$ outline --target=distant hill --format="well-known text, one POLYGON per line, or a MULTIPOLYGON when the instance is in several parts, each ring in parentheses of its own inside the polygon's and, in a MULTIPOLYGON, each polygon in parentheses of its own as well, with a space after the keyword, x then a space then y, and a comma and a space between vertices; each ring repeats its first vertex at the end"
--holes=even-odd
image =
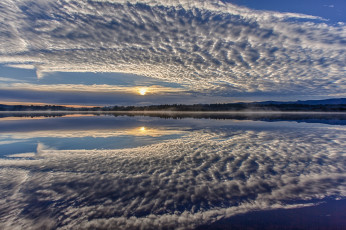
POLYGON ((255 103, 266 104, 298 104, 315 105, 333 105, 342 104, 346 104, 346 98, 338 98, 334 99, 316 100, 311 100, 301 101, 302 100, 295 101, 285 102, 275 101, 271 101, 257 102, 255 103))

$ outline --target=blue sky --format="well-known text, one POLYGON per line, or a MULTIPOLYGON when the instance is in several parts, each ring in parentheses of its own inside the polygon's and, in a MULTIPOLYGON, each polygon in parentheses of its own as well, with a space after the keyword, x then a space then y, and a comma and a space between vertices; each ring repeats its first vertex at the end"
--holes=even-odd
POLYGON ((185 0, 163 1, 129 1, 125 3, 119 0, 89 1, 76 2, 68 0, 59 1, 5 0, 0 3, 0 103, 34 103, 86 105, 138 105, 184 103, 217 103, 241 101, 290 100, 320 99, 346 96, 345 72, 346 54, 346 35, 345 16, 346 2, 341 0, 301 0, 283 1, 263 0, 259 1, 241 0, 224 1, 212 0, 189 1, 185 0))
POLYGON ((260 10, 266 10, 284 12, 292 12, 305 14, 319 16, 325 19, 329 20, 330 23, 346 22, 346 2, 343 0, 292 0, 288 1, 266 0, 227 0, 224 2, 230 2, 238 5, 260 10))

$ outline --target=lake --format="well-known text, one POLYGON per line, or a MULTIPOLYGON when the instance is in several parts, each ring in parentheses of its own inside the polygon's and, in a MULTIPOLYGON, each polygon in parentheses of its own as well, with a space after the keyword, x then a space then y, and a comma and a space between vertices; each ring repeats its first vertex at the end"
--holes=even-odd
POLYGON ((310 114, 276 113, 272 114, 180 113, 118 114, 1 113, 0 118, 0 229, 7 229, 346 229, 346 114, 310 114))

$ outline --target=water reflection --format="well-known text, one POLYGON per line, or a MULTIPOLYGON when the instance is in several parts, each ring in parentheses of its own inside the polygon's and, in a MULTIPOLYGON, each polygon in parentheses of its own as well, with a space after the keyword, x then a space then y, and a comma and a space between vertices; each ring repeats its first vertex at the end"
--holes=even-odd
POLYGON ((319 112, 190 112, 168 111, 151 111, 113 112, 85 112, 83 115, 82 112, 78 112, 72 113, 67 111, 65 112, 29 112, 25 113, 21 112, 16 113, 10 112, 0 112, 0 121, 11 120, 36 119, 43 119, 51 117, 71 117, 78 116, 76 117, 87 116, 110 116, 119 117, 123 116, 132 117, 136 116, 157 117, 165 119, 184 119, 188 118, 201 119, 226 120, 254 120, 271 122, 278 121, 291 121, 311 123, 319 123, 341 125, 346 125, 346 113, 344 112, 337 113, 319 112))
POLYGON ((77 227, 83 229, 108 228, 126 229, 133 228, 150 229, 193 228, 241 213, 245 213, 256 210, 268 210, 280 208, 293 208, 317 204, 326 199, 341 199, 346 197, 346 167, 345 150, 346 136, 344 127, 340 126, 301 124, 286 122, 268 123, 256 121, 234 122, 227 120, 212 121, 206 120, 165 120, 147 117, 83 117, 79 118, 60 118, 28 121, 14 121, 18 127, 23 124, 23 128, 16 132, 3 129, 1 133, 1 141, 22 140, 35 141, 35 151, 8 154, 0 159, 0 185, 2 196, 0 203, 2 210, 0 214, 2 228, 60 228, 69 229, 77 227), (113 141, 123 141, 125 137, 135 141, 145 136, 141 145, 135 146, 127 145, 120 148, 107 149, 95 148, 85 149, 81 143, 75 148, 59 147, 59 142, 78 137, 74 142, 86 143, 82 140, 96 130, 105 130, 106 123, 112 131, 119 125, 113 141), (40 129, 37 122, 51 122, 50 130, 44 130, 41 140, 36 136, 40 129), (53 128, 62 121, 76 124, 76 119, 80 122, 71 128, 53 128), (46 145, 45 137, 49 136, 53 137, 57 144, 46 145), (94 126, 88 126, 90 132, 80 125, 92 122, 94 126), (36 126, 29 126, 29 122, 36 122, 36 126))

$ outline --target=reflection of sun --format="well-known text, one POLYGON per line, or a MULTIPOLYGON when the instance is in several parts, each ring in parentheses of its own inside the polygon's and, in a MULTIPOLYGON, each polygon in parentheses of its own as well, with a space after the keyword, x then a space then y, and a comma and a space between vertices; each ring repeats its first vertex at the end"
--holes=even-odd
POLYGON ((139 136, 146 136, 157 137, 166 135, 179 134, 183 133, 183 132, 179 130, 163 129, 159 129, 148 127, 142 126, 122 131, 120 131, 119 135, 124 134, 124 135, 139 136))
POLYGON ((144 127, 140 127, 137 134, 140 135, 146 135, 147 134, 147 130, 146 127, 142 126, 144 127))
POLYGON ((147 93, 147 88, 139 88, 138 91, 139 94, 143 96, 147 93))

